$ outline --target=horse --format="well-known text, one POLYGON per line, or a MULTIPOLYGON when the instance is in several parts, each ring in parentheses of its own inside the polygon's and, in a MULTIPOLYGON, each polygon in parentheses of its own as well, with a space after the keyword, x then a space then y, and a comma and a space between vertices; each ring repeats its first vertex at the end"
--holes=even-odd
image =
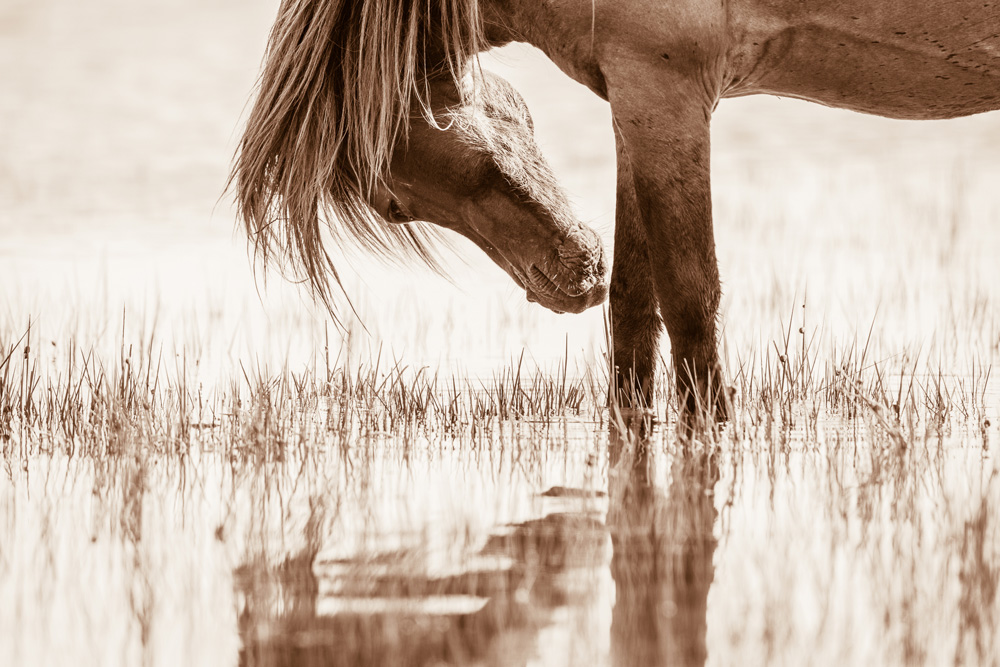
POLYGON ((340 287, 340 276, 321 240, 322 214, 327 213, 331 231, 339 242, 354 241, 367 249, 390 257, 413 256, 442 272, 433 230, 412 223, 423 221, 458 233, 473 241, 524 290, 528 299, 559 313, 577 313, 607 300, 607 264, 600 235, 575 219, 566 197, 534 141, 532 118, 522 98, 506 80, 488 71, 467 72, 456 80, 447 72, 422 77, 419 98, 411 99, 403 131, 392 137, 393 131, 373 139, 393 148, 387 153, 357 139, 363 132, 351 128, 359 101, 328 85, 336 79, 356 92, 377 90, 371 82, 354 82, 351 55, 335 56, 342 43, 326 43, 329 53, 300 52, 299 35, 312 35, 321 25, 316 14, 294 12, 302 3, 287 2, 271 35, 268 63, 242 139, 231 182, 235 186, 240 215, 265 265, 276 252, 291 257, 291 265, 336 316, 329 277, 340 287))
MULTIPOLYGON (((313 234, 296 231, 311 224, 320 192, 331 191, 335 209, 378 189, 370 185, 388 179, 394 168, 394 146, 414 128, 409 111, 414 100, 428 114, 428 85, 449 88, 461 97, 478 52, 516 41, 536 45, 565 73, 610 103, 617 148, 615 251, 610 283, 612 395, 626 403, 650 404, 659 339, 666 328, 683 413, 724 420, 730 409, 718 355, 717 322, 721 294, 712 220, 709 150, 711 117, 720 99, 755 94, 776 94, 893 118, 941 119, 1000 109, 1000 5, 990 0, 957 0, 944 4, 921 0, 833 0, 815 3, 785 0, 483 0, 283 0, 272 36, 258 103, 276 107, 277 115, 257 114, 263 125, 247 131, 273 140, 243 143, 243 156, 268 168, 235 169, 241 192, 267 190, 264 201, 280 200, 300 258, 315 277, 317 251, 313 234)), ((240 198, 253 223, 261 222, 259 200, 240 198)), ((442 142, 462 127, 444 126, 431 141, 442 142)), ((353 232, 371 231, 355 224, 353 232)))

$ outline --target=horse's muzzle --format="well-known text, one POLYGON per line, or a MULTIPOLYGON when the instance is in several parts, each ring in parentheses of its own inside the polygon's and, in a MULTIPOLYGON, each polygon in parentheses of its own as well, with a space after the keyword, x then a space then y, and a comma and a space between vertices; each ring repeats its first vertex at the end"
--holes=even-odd
POLYGON ((556 312, 567 312, 578 313, 605 301, 608 295, 607 266, 600 237, 593 230, 578 224, 566 236, 562 243, 521 274, 528 301, 536 302, 556 312))

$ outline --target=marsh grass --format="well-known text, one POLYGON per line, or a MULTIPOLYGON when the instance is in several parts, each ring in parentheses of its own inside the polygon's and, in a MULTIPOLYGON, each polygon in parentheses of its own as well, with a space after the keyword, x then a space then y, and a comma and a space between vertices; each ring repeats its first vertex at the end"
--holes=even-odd
MULTIPOLYGON (((32 324, 0 341, 0 432, 7 455, 61 452, 68 455, 99 456, 123 454, 135 446, 159 453, 185 453, 193 444, 211 444, 225 450, 273 452, 332 433, 347 442, 370 436, 415 437, 457 437, 491 432, 503 424, 522 423, 547 427, 567 419, 603 427, 618 411, 607 407, 607 367, 579 366, 566 352, 550 369, 541 368, 521 354, 484 376, 409 365, 380 349, 368 360, 342 362, 347 347, 331 357, 328 332, 320 358, 301 368, 238 365, 238 374, 207 389, 184 350, 167 356, 155 335, 126 343, 124 316, 118 353, 110 360, 70 339, 62 351, 40 352, 32 339, 32 324)), ((955 427, 977 433, 988 451, 992 423, 1000 398, 991 382, 992 367, 973 360, 965 371, 948 370, 907 351, 885 357, 872 350, 874 325, 843 349, 821 349, 821 333, 796 326, 790 318, 776 341, 736 356, 729 389, 737 414, 718 437, 747 440, 757 428, 766 442, 776 435, 815 440, 820 418, 867 422, 883 430, 902 448, 926 431, 948 433, 955 427)), ((677 414, 673 371, 662 357, 653 390, 660 421, 668 428, 677 414)))
MULTIPOLYGON (((207 387, 184 351, 165 356, 155 334, 127 341, 124 316, 116 354, 108 358, 77 341, 40 345, 33 323, 0 339, 0 419, 7 514, 0 543, 0 594, 7 604, 5 629, 43 618, 68 622, 67 648, 100 627, 114 646, 88 653, 103 664, 202 658, 198 635, 222 633, 239 642, 241 664, 509 664, 518 655, 546 655, 549 661, 595 660, 628 644, 645 656, 702 655, 705 649, 681 643, 669 650, 622 622, 647 604, 669 604, 697 614, 667 634, 698 636, 714 656, 750 656, 750 662, 838 664, 872 660, 900 664, 989 664, 996 652, 1000 482, 991 449, 998 407, 990 365, 944 366, 907 351, 886 355, 873 324, 849 345, 835 348, 817 328, 808 332, 800 303, 770 343, 748 351, 731 366, 734 417, 728 425, 689 441, 677 436, 671 369, 662 370, 656 384, 658 422, 639 440, 623 412, 606 404, 607 370, 564 358, 543 369, 520 355, 483 376, 408 365, 382 350, 362 362, 346 346, 333 354, 328 335, 312 364, 299 368, 241 364, 234 376, 207 387), (608 646, 606 623, 608 535, 623 555, 611 567, 614 584, 636 610, 614 605, 608 646), (77 566, 107 580, 105 602, 95 607, 77 566), (667 572, 694 567, 704 585, 678 589, 667 572), (576 647, 550 656, 543 638, 554 633, 576 647), (231 616, 199 628, 188 620, 210 613, 231 616), (711 459, 710 477, 683 462, 711 459), (625 536, 657 526, 655 542, 625 536), (608 480, 627 480, 624 497, 608 480)), ((61 643, 30 642, 8 633, 4 642, 11 664, 51 660, 61 643)))

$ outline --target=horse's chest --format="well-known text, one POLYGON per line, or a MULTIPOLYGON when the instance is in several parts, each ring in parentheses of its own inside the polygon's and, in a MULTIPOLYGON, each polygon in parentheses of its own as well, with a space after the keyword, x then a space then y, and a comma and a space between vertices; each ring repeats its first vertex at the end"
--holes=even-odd
POLYGON ((603 97, 607 97, 601 63, 608 60, 625 59, 654 62, 661 66, 664 61, 672 58, 670 66, 700 72, 706 65, 706 57, 720 55, 724 21, 723 5, 717 0, 677 0, 669 4, 654 0, 624 0, 613 2, 593 2, 589 0, 543 0, 534 5, 532 16, 534 20, 533 41, 565 72, 603 97))
POLYGON ((532 43, 539 48, 565 73, 603 98, 607 97, 606 86, 596 55, 595 29, 596 23, 595 5, 586 0, 529 0, 530 8, 518 15, 524 25, 518 26, 518 33, 529 36, 532 43))
POLYGON ((598 63, 591 53, 584 51, 584 46, 578 42, 567 42, 559 48, 546 50, 546 54, 563 72, 578 82, 584 85, 603 99, 607 100, 607 86, 598 63))

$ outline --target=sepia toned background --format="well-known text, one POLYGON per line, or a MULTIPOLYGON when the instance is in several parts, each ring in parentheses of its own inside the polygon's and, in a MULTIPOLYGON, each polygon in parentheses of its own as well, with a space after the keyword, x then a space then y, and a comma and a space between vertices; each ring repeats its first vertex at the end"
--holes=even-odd
MULTIPOLYGON (((256 336, 267 336, 269 318, 301 318, 303 330, 320 326, 324 316, 276 273, 256 282, 224 185, 275 7, 275 2, 100 1, 84 4, 58 0, 7 0, 0 11, 0 81, 0 245, 4 315, 11 324, 33 316, 40 327, 57 327, 72 316, 100 318, 82 303, 95 303, 117 317, 124 302, 129 320, 157 310, 163 316, 197 311, 199 324, 235 313, 262 327, 256 334, 232 320, 210 328, 232 338, 226 346, 241 352, 259 348, 256 336)), ((768 329, 754 302, 762 294, 789 308, 805 295, 830 332, 851 332, 878 317, 887 319, 886 333, 908 343, 933 339, 933 320, 948 316, 937 306, 943 292, 993 299, 993 279, 967 285, 981 271, 994 278, 998 201, 990 194, 996 179, 1000 123, 996 114, 944 122, 899 122, 826 109, 796 101, 764 97, 722 101, 712 127, 717 240, 725 292, 726 336, 768 329), (894 308, 905 302, 912 313, 896 323, 894 308), (917 328, 913 312, 928 319, 917 328)), ((568 334, 571 350, 590 350, 603 338, 601 314, 558 317, 526 303, 516 287, 472 245, 456 241, 465 262, 456 262, 454 285, 410 270, 394 270, 357 258, 347 287, 373 338, 418 357, 503 360, 527 345, 542 357, 562 355, 568 334), (460 304, 461 320, 445 312, 449 302, 460 304)), ((484 58, 484 65, 509 78, 529 101, 542 147, 570 194, 581 219, 598 229, 610 247, 613 231, 614 165, 608 106, 559 72, 535 50, 514 46, 484 58)))
MULTIPOLYGON (((877 410, 861 419, 825 406, 771 440, 772 423, 746 407, 724 449, 727 463, 707 490, 687 477, 670 433, 659 435, 657 487, 693 497, 693 506, 656 505, 657 517, 700 533, 711 546, 700 563, 714 574, 701 617, 712 664, 940 664, 991 655, 1000 615, 997 591, 1000 490, 995 456, 1000 400, 992 367, 1000 355, 1000 113, 942 122, 894 122, 783 98, 722 100, 713 121, 713 198, 723 296, 723 353, 729 377, 751 395, 781 381, 769 372, 800 346, 821 388, 863 347, 883 394, 915 386, 923 440, 896 451, 877 410), (928 434, 941 415, 974 421, 928 434)), ((339 332, 298 286, 255 270, 225 186, 277 0, 4 0, 0 5, 0 351, 24 350, 58 386, 68 349, 113 362, 150 340, 158 347, 149 353, 206 405, 241 382, 349 361, 464 374, 503 386, 512 363, 604 381, 605 317, 602 307, 580 315, 555 315, 531 303, 477 248, 457 238, 452 281, 350 255, 345 286, 360 317, 339 332)), ((42 438, 26 444, 32 455, 5 454, 0 486, 0 664, 209 664, 248 664, 239 649, 285 631, 269 614, 248 633, 242 625, 256 551, 286 565, 317 530, 321 557, 306 575, 335 583, 345 554, 417 541, 428 554, 429 570, 453 564, 455 545, 487 542, 497 529, 580 508, 613 523, 604 495, 557 499, 542 493, 558 486, 611 490, 613 461, 604 424, 581 417, 557 429, 528 422, 472 445, 458 436, 422 433, 401 445, 387 427, 320 464, 290 457, 244 468, 239 438, 174 457, 141 440, 119 458, 75 457, 42 438), (326 527, 315 507, 336 508, 335 529, 326 527)), ((528 47, 514 46, 483 56, 483 65, 511 80, 533 112, 538 139, 583 221, 597 229, 611 251, 614 216, 614 156, 609 107, 528 47)), ((613 661, 617 572, 610 563, 611 536, 583 532, 592 563, 552 585, 566 600, 549 626, 490 648, 518 664, 599 664, 613 661)), ((333 616, 343 600, 329 593, 314 616, 333 616)), ((480 664, 509 664, 492 653, 480 664)), ((277 593, 272 611, 291 605, 277 593)))

